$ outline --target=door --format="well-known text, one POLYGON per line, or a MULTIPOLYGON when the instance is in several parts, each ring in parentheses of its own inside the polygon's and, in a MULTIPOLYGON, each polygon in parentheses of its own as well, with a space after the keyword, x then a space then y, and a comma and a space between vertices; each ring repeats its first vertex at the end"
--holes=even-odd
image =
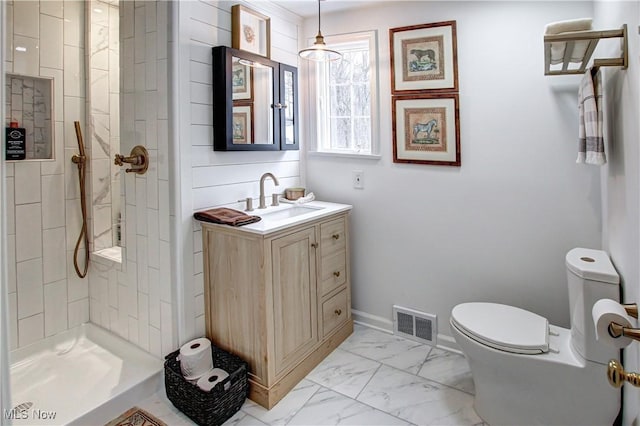
POLYGON ((315 228, 311 227, 272 241, 273 288, 274 346, 274 361, 276 378, 286 369, 310 351, 318 341, 317 324, 316 276, 315 248, 316 242, 315 228))

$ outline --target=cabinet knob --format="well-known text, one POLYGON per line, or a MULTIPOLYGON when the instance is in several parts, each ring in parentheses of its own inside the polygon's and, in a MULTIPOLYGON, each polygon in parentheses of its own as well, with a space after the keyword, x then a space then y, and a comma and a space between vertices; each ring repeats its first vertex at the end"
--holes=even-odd
POLYGON ((316 242, 312 243, 311 242, 311 247, 314 248, 318 248, 319 244, 316 242))
POLYGON ((338 234, 333 234, 332 237, 333 239, 338 240, 340 237, 340 235, 338 234))
POLYGON ((340 314, 341 316, 342 310, 340 309, 336 309, 334 312, 335 314, 339 316, 340 314))
POLYGON ((339 277, 340 275, 340 271, 336 271, 334 273, 333 271, 333 275, 336 277, 339 277))

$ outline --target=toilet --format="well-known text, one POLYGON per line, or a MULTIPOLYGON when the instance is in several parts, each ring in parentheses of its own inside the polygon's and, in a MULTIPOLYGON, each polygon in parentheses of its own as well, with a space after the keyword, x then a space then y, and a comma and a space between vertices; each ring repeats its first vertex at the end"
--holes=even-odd
POLYGON ((494 303, 462 303, 453 308, 450 320, 451 329, 455 339, 468 360, 475 385, 474 407, 478 415, 491 426, 504 425, 612 425, 620 409, 621 391, 609 385, 606 375, 608 360, 619 359, 619 349, 596 340, 591 308, 600 299, 607 298, 619 301, 619 276, 606 253, 598 250, 577 248, 567 252, 566 259, 571 321, 571 329, 550 325, 545 317, 516 307, 494 303))

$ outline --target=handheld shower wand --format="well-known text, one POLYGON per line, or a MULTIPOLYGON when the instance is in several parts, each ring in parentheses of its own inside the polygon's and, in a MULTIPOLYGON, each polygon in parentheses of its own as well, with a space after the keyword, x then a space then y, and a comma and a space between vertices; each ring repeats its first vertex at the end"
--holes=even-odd
POLYGON ((79 120, 74 122, 74 123, 79 149, 79 155, 73 155, 71 161, 75 164, 77 164, 79 174, 80 196, 82 219, 82 224, 81 231, 74 250, 74 267, 78 276, 83 279, 87 274, 89 263, 89 240, 87 230, 87 218, 86 195, 86 163, 87 159, 85 153, 85 149, 83 141, 81 129, 79 120), (78 253, 80 245, 84 240, 85 252, 84 267, 81 272, 78 262, 78 253))

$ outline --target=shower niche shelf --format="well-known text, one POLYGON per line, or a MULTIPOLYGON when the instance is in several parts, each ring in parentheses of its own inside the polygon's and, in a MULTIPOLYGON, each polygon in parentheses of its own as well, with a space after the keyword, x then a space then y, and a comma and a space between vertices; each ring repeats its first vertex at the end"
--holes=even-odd
POLYGON ((563 75, 584 74, 591 58, 600 40, 614 38, 620 38, 621 46, 621 52, 620 57, 596 59, 593 60, 593 67, 610 66, 618 66, 627 69, 628 65, 627 25, 625 23, 620 29, 614 30, 586 31, 567 32, 562 34, 544 35, 545 75, 563 75), (566 47, 561 64, 551 64, 551 48, 553 43, 564 43, 566 47), (573 62, 580 65, 576 68, 570 68, 572 55, 577 43, 587 42, 586 50, 580 62, 573 62))
POLYGON ((18 127, 25 129, 26 137, 26 158, 22 160, 6 160, 10 162, 19 162, 33 160, 54 160, 54 112, 53 101, 54 97, 53 84, 53 78, 6 73, 5 77, 6 93, 5 126, 14 121, 18 121, 18 127))

